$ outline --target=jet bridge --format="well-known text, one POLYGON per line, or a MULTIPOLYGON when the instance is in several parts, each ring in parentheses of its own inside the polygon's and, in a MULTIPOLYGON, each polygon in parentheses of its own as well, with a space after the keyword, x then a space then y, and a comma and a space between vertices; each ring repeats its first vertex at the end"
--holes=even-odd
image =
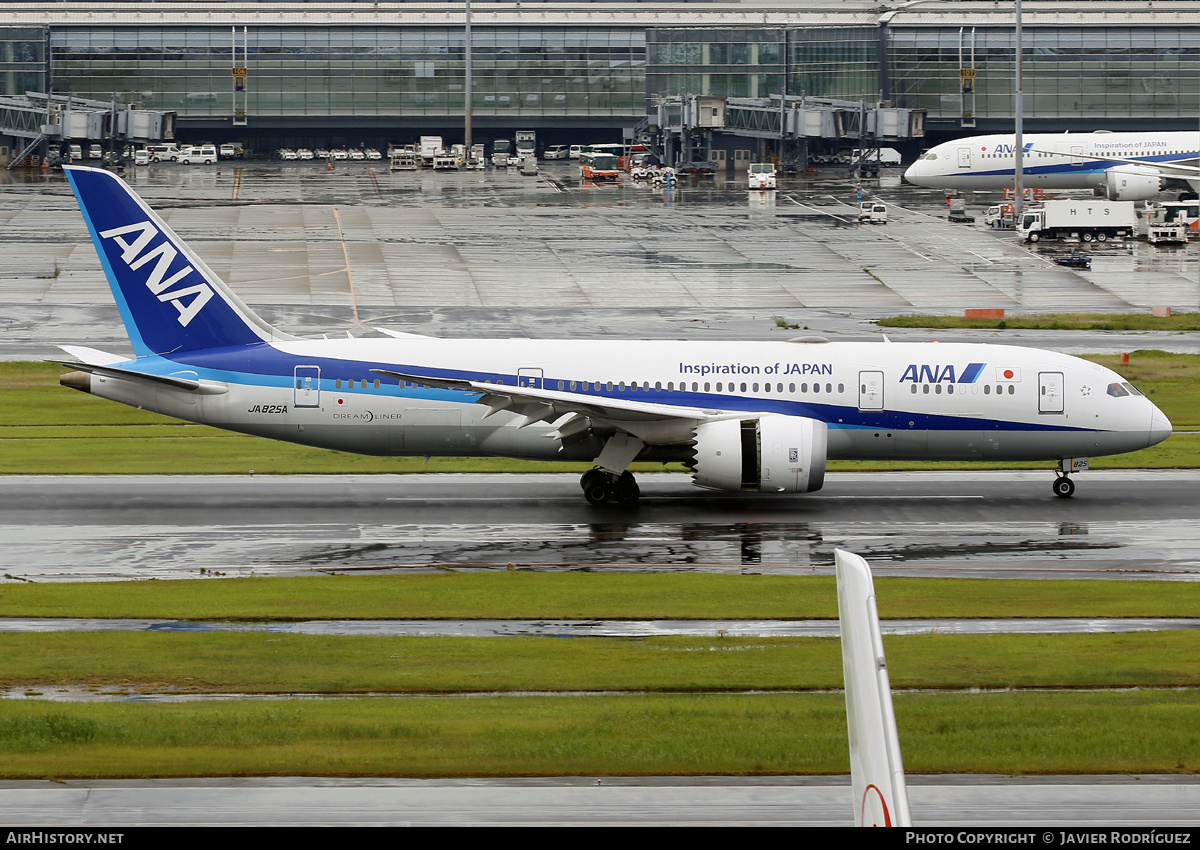
POLYGON ((925 110, 892 107, 889 102, 852 101, 801 96, 775 95, 765 98, 720 97, 683 95, 659 99, 657 103, 657 122, 668 164, 681 164, 697 160, 711 160, 714 134, 725 134, 762 140, 773 144, 785 168, 790 161, 802 165, 810 159, 810 153, 828 150, 834 153, 844 144, 865 151, 859 159, 870 162, 872 149, 877 153, 880 143, 904 141, 924 137, 925 110))
POLYGON ((45 146, 69 140, 106 142, 113 146, 130 142, 147 142, 174 139, 176 113, 136 108, 130 104, 115 101, 107 102, 62 95, 28 92, 24 95, 0 97, 0 134, 16 139, 18 151, 9 161, 8 168, 14 167, 35 151, 41 149, 45 154, 45 146))

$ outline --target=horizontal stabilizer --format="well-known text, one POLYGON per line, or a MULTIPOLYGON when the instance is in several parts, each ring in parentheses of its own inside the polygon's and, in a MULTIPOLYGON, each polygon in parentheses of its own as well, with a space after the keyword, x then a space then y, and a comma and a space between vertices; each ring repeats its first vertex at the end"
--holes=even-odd
POLYGON ((108 377, 147 382, 189 391, 202 395, 216 395, 228 393, 226 385, 175 376, 168 376, 146 373, 112 366, 62 360, 48 360, 53 363, 82 372, 108 377))

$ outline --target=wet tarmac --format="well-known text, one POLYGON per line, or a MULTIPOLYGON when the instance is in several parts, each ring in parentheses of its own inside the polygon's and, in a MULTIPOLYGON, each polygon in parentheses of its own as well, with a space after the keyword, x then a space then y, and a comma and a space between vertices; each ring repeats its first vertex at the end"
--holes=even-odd
POLYGON ((685 474, 641 475, 643 497, 637 511, 587 506, 574 475, 226 476, 30 476, 0 481, 0 534, 5 542, 3 581, 93 580, 521 569, 554 570, 756 572, 797 575, 832 575, 835 547, 863 554, 877 576, 1200 580, 1200 471, 1091 471, 1077 477, 1078 491, 1071 501, 1052 496, 1052 472, 990 472, 832 473, 820 493, 769 499, 710 493, 693 487, 685 474))
MULTIPOLYGON (((667 636, 714 637, 839 637, 840 631, 837 620, 489 620, 317 620, 297 622, 187 621, 164 619, 0 618, 0 633, 24 633, 121 631, 186 632, 261 632, 277 634, 372 636, 446 636, 481 637, 530 636, 559 637, 644 637, 667 636)), ((977 619, 892 619, 881 621, 881 632, 886 635, 937 634, 1077 634, 1200 629, 1200 618, 1032 618, 1010 619, 981 618, 977 619)))
MULTIPOLYGON (((1200 304, 1200 245, 1162 248, 1138 241, 1094 246, 1092 271, 1070 271, 1048 261, 1062 246, 1018 244, 1013 235, 946 221, 943 194, 903 184, 897 169, 863 185, 864 197, 880 197, 890 204, 887 225, 858 225, 855 183, 845 169, 784 179, 778 192, 747 192, 743 176, 687 179, 671 190, 627 182, 616 186, 580 184, 574 163, 549 162, 537 177, 502 171, 458 173, 388 172, 384 166, 362 164, 327 172, 321 165, 256 163, 210 167, 167 165, 136 169, 127 179, 250 305, 290 333, 372 333, 375 326, 442 336, 492 336, 726 339, 785 339, 797 331, 778 327, 774 318, 837 339, 879 338, 871 319, 899 313, 957 313, 967 307, 1001 307, 1014 312, 1055 310, 1146 311, 1155 304, 1194 309, 1200 304)), ((0 359, 55 357, 61 341, 124 352, 128 350, 99 263, 62 175, 16 175, 0 191, 0 359)), ((1200 350, 1197 335, 975 331, 942 333, 939 339, 1007 341, 1073 351, 1200 350)), ((893 339, 929 338, 928 331, 887 331, 893 339)), ((969 206, 978 214, 994 197, 981 193, 969 206)))
MULTIPOLYGON (((449 826, 852 826, 854 809, 849 776, 679 777, 576 777, 560 778, 350 779, 298 777, 90 780, 27 780, 0 783, 0 822, 52 827, 124 825, 449 826)), ((1053 777, 1039 776, 910 776, 906 777, 913 820, 920 827, 1002 827, 1001 833, 965 833, 967 841, 982 843, 1035 835, 1047 827, 1141 826, 1128 842, 1163 843, 1180 831, 1186 837, 1199 821, 1200 786, 1195 777, 1142 775, 1053 777)), ((1063 840, 1059 834, 1049 833, 1049 841, 1063 840)), ((1086 835, 1109 837, 1095 829, 1086 835)))

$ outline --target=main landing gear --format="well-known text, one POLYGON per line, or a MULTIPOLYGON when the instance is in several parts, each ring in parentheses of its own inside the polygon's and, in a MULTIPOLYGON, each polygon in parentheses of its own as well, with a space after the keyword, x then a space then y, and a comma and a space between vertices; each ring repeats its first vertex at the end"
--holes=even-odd
POLYGON ((593 468, 581 476, 580 483, 587 501, 593 505, 600 505, 614 499, 621 507, 631 507, 636 506, 640 497, 640 489, 632 473, 627 470, 618 476, 599 468, 593 468))

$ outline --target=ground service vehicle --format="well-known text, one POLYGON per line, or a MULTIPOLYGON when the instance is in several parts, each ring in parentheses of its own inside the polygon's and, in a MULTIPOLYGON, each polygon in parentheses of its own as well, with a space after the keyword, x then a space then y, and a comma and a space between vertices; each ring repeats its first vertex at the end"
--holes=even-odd
POLYGON ((988 207, 983 216, 984 224, 993 229, 1004 229, 1014 226, 1015 216, 1014 206, 1010 201, 988 207))
POLYGON ((176 161, 182 164, 216 164, 218 156, 215 145, 200 145, 198 146, 193 146, 183 149, 177 158, 176 161))
POLYGON ((509 163, 509 157, 512 150, 512 142, 508 139, 496 139, 493 143, 492 164, 496 167, 507 167, 509 163))
POLYGON ((543 154, 544 159, 549 160, 568 159, 569 147, 565 145, 555 145, 546 148, 543 154))
POLYGON ((580 155, 580 165, 581 179, 586 181, 607 180, 617 181, 620 172, 618 157, 614 154, 603 152, 590 151, 580 155))
POLYGON ((886 224, 887 222, 887 209, 885 204, 879 201, 864 201, 860 203, 860 213, 859 211, 860 222, 886 224))
POLYGON ((532 156, 536 159, 536 131, 516 131, 515 138, 516 143, 515 145, 517 154, 524 160, 527 156, 532 156))
POLYGON ((749 167, 748 185, 750 190, 761 189, 777 189, 777 177, 774 165, 769 163, 751 163, 749 167))
POLYGON ((147 146, 146 149, 149 154, 151 162, 157 163, 165 161, 176 162, 181 150, 176 144, 153 144, 147 146))
POLYGON ((443 144, 442 137, 438 136, 421 136, 419 140, 418 151, 421 161, 423 165, 432 166, 434 163, 434 157, 443 151, 443 144))
POLYGON ((1113 238, 1124 238, 1135 234, 1136 212, 1132 201, 1108 201, 1096 199, 1080 200, 1047 200, 1042 206, 1025 209, 1017 226, 1017 234, 1026 242, 1067 238, 1087 242, 1096 241, 1103 242, 1113 238))

